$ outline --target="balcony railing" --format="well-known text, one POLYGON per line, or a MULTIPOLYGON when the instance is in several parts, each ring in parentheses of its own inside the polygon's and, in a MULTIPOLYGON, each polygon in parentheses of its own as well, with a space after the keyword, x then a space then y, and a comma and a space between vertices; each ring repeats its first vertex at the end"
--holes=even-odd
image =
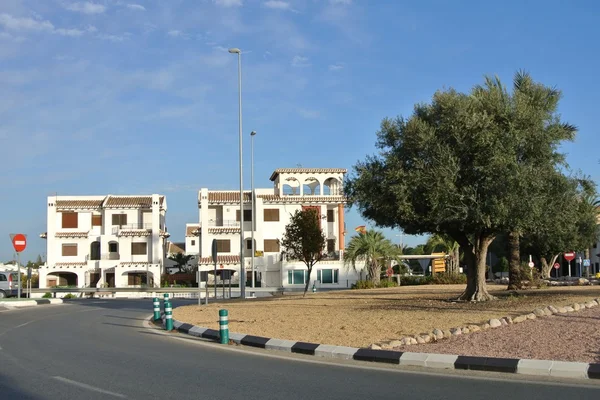
POLYGON ((112 253, 104 253, 101 255, 101 259, 104 260, 119 260, 120 258, 120 254, 115 252, 110 252, 112 253))
POLYGON ((240 223, 239 221, 234 220, 214 219, 209 219, 208 224, 208 226, 215 227, 239 227, 240 223))
POLYGON ((112 234, 115 235, 119 233, 119 231, 126 230, 152 230, 153 223, 133 223, 131 224, 127 224, 115 226, 112 227, 112 234))

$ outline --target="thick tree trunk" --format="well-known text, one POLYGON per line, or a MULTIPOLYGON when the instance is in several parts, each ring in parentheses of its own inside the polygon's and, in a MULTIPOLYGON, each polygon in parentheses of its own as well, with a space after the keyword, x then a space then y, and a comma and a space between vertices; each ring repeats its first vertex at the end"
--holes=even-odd
POLYGON ((376 285, 380 285, 381 266, 378 264, 371 264, 369 268, 369 273, 371 281, 376 285))
POLYGON ((460 256, 459 253, 459 247, 456 247, 455 249, 451 251, 450 257, 448 259, 448 271, 446 271, 450 274, 457 274, 459 271, 460 256))
POLYGON ((486 258, 489 245, 493 239, 483 236, 477 242, 475 246, 463 246, 464 260, 467 265, 467 286, 465 290, 459 298, 459 300, 472 301, 488 301, 496 298, 488 293, 486 285, 486 258))
POLYGON ((507 290, 516 290, 522 288, 520 269, 520 247, 519 232, 513 231, 508 234, 509 275, 509 284, 507 290))
MULTIPOLYGON (((584 258, 589 260, 590 258, 590 248, 586 248, 584 252, 584 258)), ((582 267, 585 268, 585 277, 588 278, 590 277, 590 267, 582 267)))
POLYGON ((550 278, 551 265, 549 265, 545 257, 542 257, 540 258, 542 266, 542 270, 541 272, 542 278, 550 278))

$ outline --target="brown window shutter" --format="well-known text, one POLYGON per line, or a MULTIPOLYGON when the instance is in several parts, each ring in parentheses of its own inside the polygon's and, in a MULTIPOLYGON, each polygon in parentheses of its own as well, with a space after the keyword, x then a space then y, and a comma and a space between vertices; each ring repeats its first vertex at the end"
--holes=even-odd
POLYGON ((265 239, 264 242, 264 251, 267 252, 278 252, 280 251, 280 247, 279 242, 277 239, 265 239))
POLYGON ((327 222, 335 222, 334 214, 334 210, 327 210, 327 222))
POLYGON ((228 239, 218 239, 217 242, 217 251, 220 252, 230 252, 231 250, 230 244, 230 240, 228 239))
POLYGON ((239 223, 240 219, 240 210, 236 210, 236 221, 238 221, 239 223))
POLYGON ((77 250, 77 244, 63 244, 62 247, 62 256, 77 256, 78 251, 77 250))
POLYGON ((334 239, 328 239, 327 242, 327 252, 334 252, 335 250, 335 246, 336 240, 334 239))
POLYGON ((134 255, 146 255, 147 253, 147 243, 142 242, 138 242, 136 243, 132 243, 131 246, 131 254, 134 255))
POLYGON ((102 226, 102 215, 92 215, 92 226, 102 226))
POLYGON ((62 212, 62 228, 78 228, 78 214, 75 212, 62 212))
POLYGON ((264 221, 272 222, 276 222, 279 221, 279 209, 264 209, 264 221))

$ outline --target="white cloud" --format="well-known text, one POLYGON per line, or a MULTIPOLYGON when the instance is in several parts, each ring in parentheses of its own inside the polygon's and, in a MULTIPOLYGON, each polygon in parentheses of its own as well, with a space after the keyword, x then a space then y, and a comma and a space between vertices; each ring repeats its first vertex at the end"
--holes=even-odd
POLYGON ((57 34, 64 36, 77 37, 83 35, 84 31, 83 30, 75 29, 69 29, 59 28, 54 31, 57 34))
POLYGON ((316 119, 320 117, 320 112, 316 110, 312 110, 303 108, 299 108, 301 109, 298 109, 298 113, 303 117, 307 119, 316 119))
POLYGON ((292 5, 288 2, 283 1, 279 0, 270 0, 264 2, 263 5, 268 8, 282 10, 290 10, 292 5))
POLYGON ((301 56, 297 55, 293 57, 291 64, 294 67, 306 67, 311 65, 308 58, 301 56))
POLYGON ((182 31, 178 30, 171 30, 167 32, 167 36, 168 35, 172 37, 178 37, 182 35, 183 33, 182 31))
POLYGON ((239 7, 243 6, 243 0, 213 0, 216 5, 229 8, 230 7, 239 7))
POLYGON ((97 36, 97 38, 114 42, 121 42, 124 40, 124 36, 121 36, 109 34, 101 34, 97 36))
POLYGON ((25 17, 22 18, 18 17, 13 17, 12 15, 3 13, 4 14, 0 14, 0 25, 4 26, 6 29, 16 31, 54 31, 54 26, 51 22, 47 21, 36 20, 31 18, 25 17))
POLYGON ((92 25, 88 25, 87 29, 86 27, 87 32, 93 33, 97 32, 97 28, 96 27, 92 25))
POLYGON ((147 9, 143 6, 138 4, 127 4, 127 8, 132 9, 130 10, 144 11, 147 9))
POLYGON ((331 64, 333 65, 329 65, 329 67, 328 67, 330 71, 338 71, 344 68, 344 66, 340 64, 331 64))
POLYGON ((106 12, 106 7, 100 4, 89 2, 77 2, 69 5, 68 4, 66 8, 71 11, 84 13, 85 14, 100 14, 106 12))
POLYGON ((350 5, 352 2, 352 0, 329 0, 330 3, 336 5, 350 5))

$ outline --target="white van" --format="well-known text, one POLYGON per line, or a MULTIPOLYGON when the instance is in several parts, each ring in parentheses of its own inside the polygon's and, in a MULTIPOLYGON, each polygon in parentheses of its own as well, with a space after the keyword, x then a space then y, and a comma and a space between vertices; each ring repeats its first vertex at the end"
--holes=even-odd
POLYGON ((18 295, 18 276, 16 272, 6 271, 0 271, 0 299, 5 297, 16 296, 18 295))

